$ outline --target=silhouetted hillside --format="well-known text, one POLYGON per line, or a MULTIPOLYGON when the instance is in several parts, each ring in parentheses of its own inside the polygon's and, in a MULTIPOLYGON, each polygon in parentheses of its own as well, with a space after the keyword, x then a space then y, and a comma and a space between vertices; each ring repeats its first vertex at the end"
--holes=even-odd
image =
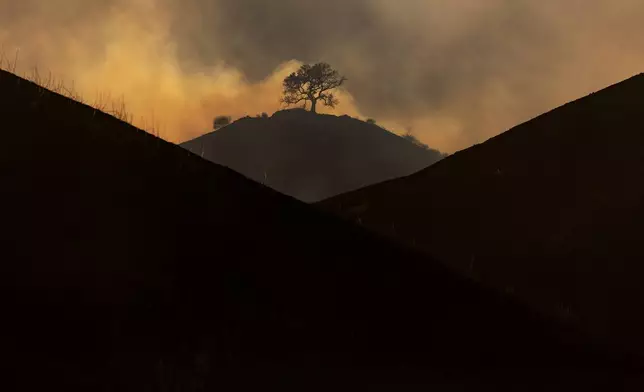
POLYGON ((410 174, 436 162, 444 156, 440 152, 423 148, 377 126, 346 116, 318 115, 299 109, 279 111, 269 118, 243 118, 226 127, 186 142, 181 145, 204 158, 231 168, 253 179, 281 192, 307 202, 312 202, 378 182, 410 174))
POLYGON ((478 391, 483 387, 529 390, 568 390, 572 385, 587 390, 622 390, 635 386, 635 368, 583 339, 573 331, 540 318, 513 301, 450 272, 439 264, 252 181, 102 113, 42 89, 12 75, 0 71, 0 117, 3 121, 0 154, 2 219, 0 293, 3 332, 0 343, 8 376, 1 378, 2 390, 120 391, 231 390, 417 390, 428 386, 478 391))
POLYGON ((361 221, 366 226, 420 248, 462 271, 499 288, 509 290, 541 308, 578 322, 597 334, 609 337, 613 342, 629 348, 635 346, 644 351, 644 197, 644 75, 639 75, 545 114, 485 142, 455 154, 433 166, 411 176, 383 183, 324 201, 322 206, 361 221))

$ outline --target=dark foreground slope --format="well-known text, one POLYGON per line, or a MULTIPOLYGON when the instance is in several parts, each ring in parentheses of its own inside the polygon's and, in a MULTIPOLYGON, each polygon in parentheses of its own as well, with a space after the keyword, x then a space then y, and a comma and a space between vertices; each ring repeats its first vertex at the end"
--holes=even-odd
POLYGON ((587 390, 622 390, 634 386, 636 369, 589 344, 583 344, 573 332, 543 321, 510 300, 458 277, 430 260, 400 248, 283 195, 90 108, 60 97, 7 73, 0 73, 0 117, 2 121, 0 152, 2 222, 0 288, 2 319, 1 344, 5 375, 0 380, 3 390, 130 391, 274 390, 407 390, 432 386, 448 390, 479 390, 486 387, 532 390, 578 387, 587 390))
POLYGON ((536 305, 583 324, 594 332, 626 347, 636 346, 644 353, 644 152, 644 75, 640 75, 549 112, 481 144, 460 152, 414 175, 363 189, 325 201, 322 206, 361 221, 366 226, 419 247, 449 264, 501 289, 507 289, 536 305))
POLYGON ((312 202, 383 181, 410 174, 431 165, 442 158, 442 154, 434 150, 427 150, 381 128, 350 117, 315 114, 299 109, 278 112, 269 118, 244 118, 219 130, 186 142, 181 145, 204 158, 228 167, 283 193, 307 202, 312 202))

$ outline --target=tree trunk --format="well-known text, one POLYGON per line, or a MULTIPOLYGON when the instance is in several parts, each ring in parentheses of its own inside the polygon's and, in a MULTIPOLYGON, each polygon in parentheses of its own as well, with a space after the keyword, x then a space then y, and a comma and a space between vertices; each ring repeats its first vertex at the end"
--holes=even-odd
POLYGON ((311 105, 311 110, 309 110, 313 113, 316 113, 316 109, 317 99, 313 98, 314 99, 311 99, 312 104, 311 105))

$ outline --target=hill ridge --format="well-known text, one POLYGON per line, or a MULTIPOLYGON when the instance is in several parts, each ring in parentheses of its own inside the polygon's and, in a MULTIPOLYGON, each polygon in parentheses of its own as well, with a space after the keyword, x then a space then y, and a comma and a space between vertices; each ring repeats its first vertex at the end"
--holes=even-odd
POLYGON ((69 390, 133 390, 185 389, 193 385, 230 390, 245 390, 269 386, 319 390, 391 385, 391 390, 412 389, 411 384, 478 390, 481 384, 509 387, 531 382, 523 388, 563 388, 570 383, 608 386, 624 382, 625 365, 571 330, 542 319, 512 299, 455 275, 430 259, 285 196, 153 136, 132 131, 132 127, 61 96, 42 91, 12 75, 0 72, 0 115, 3 119, 0 167, 4 182, 0 198, 6 230, 0 241, 3 257, 0 287, 4 319, 3 350, 11 361, 9 384, 15 381, 20 390, 62 389, 69 390))
POLYGON ((351 219, 359 218, 365 227, 419 248, 465 273, 475 274, 484 281, 500 289, 510 289, 535 306, 565 317, 574 317, 599 336, 605 337, 620 347, 637 346, 640 351, 644 350, 644 343, 638 331, 644 324, 644 318, 639 313, 625 310, 642 308, 639 277, 643 275, 635 259, 644 257, 637 244, 637 237, 644 234, 644 227, 638 221, 644 214, 644 190, 639 180, 644 174, 644 162, 641 152, 644 146, 644 73, 639 74, 567 103, 514 127, 482 143, 460 151, 429 167, 411 175, 327 199, 317 205, 351 219), (354 206, 369 206, 361 212, 354 212, 354 206), (390 229, 395 221, 396 233, 390 229))
POLYGON ((443 158, 439 151, 422 148, 378 126, 345 115, 313 114, 300 109, 278 111, 269 118, 243 118, 227 126, 181 144, 182 146, 212 161, 232 168, 283 193, 288 194, 306 202, 313 202, 323 198, 391 178, 412 173, 443 158))

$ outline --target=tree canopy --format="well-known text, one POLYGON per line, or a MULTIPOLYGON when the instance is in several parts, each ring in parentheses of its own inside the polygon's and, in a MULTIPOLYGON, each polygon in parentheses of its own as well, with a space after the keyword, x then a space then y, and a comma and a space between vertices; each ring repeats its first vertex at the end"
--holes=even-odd
POLYGON ((311 112, 315 113, 318 101, 327 106, 334 108, 339 102, 331 91, 341 86, 347 79, 341 75, 328 64, 323 62, 312 65, 302 65, 298 71, 293 73, 286 77, 283 83, 283 97, 280 101, 287 105, 293 105, 303 102, 311 101, 311 112))

